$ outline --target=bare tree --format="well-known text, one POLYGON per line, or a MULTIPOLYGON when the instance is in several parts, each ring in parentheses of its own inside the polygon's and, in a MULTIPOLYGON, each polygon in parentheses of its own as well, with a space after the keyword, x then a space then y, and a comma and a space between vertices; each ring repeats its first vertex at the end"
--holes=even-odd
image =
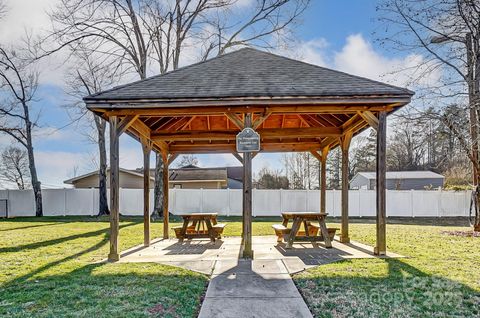
MULTIPOLYGON (((45 50, 44 55, 49 54, 66 47, 75 51, 77 47, 87 48, 92 52, 100 54, 98 61, 102 63, 120 65, 124 73, 124 80, 128 79, 129 74, 135 74, 141 79, 145 79, 151 67, 157 65, 161 74, 178 68, 186 50, 212 41, 205 50, 199 52, 199 59, 205 59, 213 55, 223 54, 227 50, 246 45, 261 46, 266 43, 270 43, 269 47, 273 47, 286 32, 287 26, 292 25, 307 6, 309 0, 256 0, 257 5, 245 13, 235 15, 238 9, 236 0, 179 0, 171 1, 149 0, 61 0, 55 11, 51 13, 53 28, 50 36, 41 43, 57 43, 54 49, 45 50), (212 28, 216 21, 219 28, 212 28)), ((161 155, 157 154, 154 193, 154 215, 160 215, 162 211, 162 170, 163 164, 161 155)))
POLYGON ((258 176, 255 181, 256 188, 261 189, 289 189, 289 181, 287 177, 286 177, 281 170, 271 170, 265 167, 259 171, 258 176))
POLYGON ((4 180, 10 182, 15 183, 18 189, 23 190, 28 188, 29 179, 29 175, 28 156, 26 150, 15 146, 9 146, 1 153, 1 160, 0 173, 4 180))
POLYGON ((82 100, 83 97, 102 91, 115 85, 120 79, 122 72, 118 65, 98 63, 98 54, 77 47, 72 53, 76 67, 71 69, 66 79, 67 89, 67 93, 74 98, 74 102, 67 106, 72 116, 72 122, 85 123, 89 126, 89 132, 94 132, 86 135, 88 139, 97 144, 99 157, 98 164, 99 174, 99 211, 98 216, 109 214, 109 210, 107 196, 107 174, 106 176, 107 164, 106 135, 106 121, 99 116, 93 114, 87 110, 82 100))
POLYGON ((297 152, 299 153, 292 153, 283 155, 282 160, 288 181, 288 183, 291 189, 311 189, 318 188, 318 182, 319 178, 318 169, 318 160, 316 159, 309 153, 297 152))
POLYGON ((177 167, 183 167, 193 165, 193 166, 197 166, 198 164, 198 159, 196 156, 192 155, 182 155, 177 165, 177 167))
POLYGON ((11 137, 26 149, 28 156, 29 168, 32 186, 35 198, 36 216, 43 216, 41 186, 37 176, 33 147, 32 133, 36 122, 31 116, 31 110, 32 104, 38 85, 38 72, 33 69, 32 65, 21 58, 16 51, 12 50, 8 51, 0 46, 0 131, 11 137))
MULTIPOLYGON (((468 135, 464 135, 462 130, 455 126, 455 120, 444 115, 442 119, 460 141, 473 167, 473 183, 476 187, 479 183, 480 164, 479 160, 480 106, 480 2, 473 0, 386 0, 380 7, 383 14, 382 19, 385 23, 387 34, 381 41, 386 44, 390 44, 399 49, 422 54, 425 58, 422 64, 417 67, 417 77, 412 79, 417 83, 421 82, 426 87, 429 98, 437 104, 437 108, 455 103, 459 105, 466 105, 464 111, 468 114, 470 130, 468 135), (429 83, 421 80, 439 70, 443 71, 439 80, 429 83)), ((475 230, 480 230, 480 211, 476 209, 475 230)), ((480 206, 480 190, 476 189, 476 207, 480 206)))
POLYGON ((5 15, 7 10, 5 2, 2 0, 0 0, 0 20, 5 15))

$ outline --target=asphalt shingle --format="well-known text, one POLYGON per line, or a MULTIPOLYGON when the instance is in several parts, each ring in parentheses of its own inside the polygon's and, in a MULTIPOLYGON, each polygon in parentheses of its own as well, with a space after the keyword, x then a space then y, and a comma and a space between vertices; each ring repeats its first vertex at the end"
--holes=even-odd
POLYGON ((168 73, 151 77, 147 79, 114 88, 85 98, 86 102, 100 100, 168 99, 205 98, 250 97, 347 96, 409 96, 414 94, 409 90, 364 78, 325 68, 250 48, 245 48, 203 62, 184 67, 168 73))

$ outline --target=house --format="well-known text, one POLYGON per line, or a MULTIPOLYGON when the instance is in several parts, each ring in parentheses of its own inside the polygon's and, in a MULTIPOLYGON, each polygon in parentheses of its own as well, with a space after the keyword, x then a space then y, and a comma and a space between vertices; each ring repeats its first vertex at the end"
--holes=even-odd
MULTIPOLYGON (((444 176, 430 171, 391 171, 386 173, 386 188, 390 190, 422 190, 443 187, 444 181, 444 176)), ((350 189, 364 189, 371 190, 375 189, 376 181, 376 176, 375 172, 358 172, 350 182, 350 189)))
MULTIPOLYGON (((239 166, 233 167, 203 168, 191 165, 180 168, 169 170, 169 188, 199 189, 201 188, 208 189, 222 189, 226 188, 237 189, 241 189, 243 185, 243 167, 239 166)), ((131 170, 120 168, 119 179, 120 188, 133 189, 143 189, 143 169, 139 169, 131 170)), ((95 171, 73 178, 64 181, 65 184, 71 184, 75 188, 97 188, 99 183, 98 176, 98 171, 95 171)), ((151 177, 150 187, 153 188, 154 184, 155 169, 150 169, 150 179, 151 177)), ((109 188, 109 170, 107 168, 107 188, 109 188)))

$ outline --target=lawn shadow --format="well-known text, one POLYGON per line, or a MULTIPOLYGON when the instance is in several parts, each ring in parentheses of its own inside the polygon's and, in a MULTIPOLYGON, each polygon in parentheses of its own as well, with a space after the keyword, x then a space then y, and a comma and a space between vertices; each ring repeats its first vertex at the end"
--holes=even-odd
MULTIPOLYGON (((70 240, 78 238, 84 238, 98 235, 104 233, 103 237, 100 241, 93 245, 85 249, 78 252, 65 257, 54 261, 37 268, 27 274, 17 277, 13 280, 7 283, 7 285, 14 282, 23 282, 28 280, 34 276, 39 274, 53 267, 57 266, 61 264, 78 258, 81 256, 99 249, 105 245, 109 242, 109 236, 108 229, 101 230, 85 233, 85 235, 78 235, 67 237, 61 239, 46 241, 44 242, 52 242, 51 245, 56 244, 63 243, 70 240)), ((133 225, 136 223, 129 223, 120 225, 120 229, 128 227, 133 225)), ((44 243, 40 246, 46 246, 44 243)))
POLYGON ((190 240, 178 241, 164 248, 164 249, 169 251, 165 255, 181 255, 202 254, 210 250, 216 250, 220 249, 224 242, 220 239, 218 239, 214 242, 211 242, 210 239, 206 240, 190 240))
MULTIPOLYGON (((0 317, 16 317, 20 312, 22 316, 49 317, 76 316, 87 317, 107 317, 112 316, 137 317, 141 316, 162 317, 195 317, 208 282, 207 276, 164 265, 156 264, 125 264, 99 263, 82 266, 68 273, 37 277, 33 281, 25 276, 18 278, 3 286, 0 292, 1 303, 0 310, 0 317)), ((68 258, 93 250, 106 241, 103 240, 93 246, 68 258)), ((68 259, 63 259, 54 263, 58 264, 68 259)), ((38 273, 41 269, 33 272, 38 273)))
MULTIPOLYGON (((415 317, 440 316, 478 317, 480 313, 478 308, 479 292, 469 286, 447 278, 427 273, 407 263, 403 259, 389 258, 362 260, 366 262, 372 261, 376 262, 367 265, 368 269, 353 271, 352 275, 340 275, 336 272, 331 276, 323 274, 313 278, 308 272, 293 277, 295 282, 310 308, 314 316, 325 317, 334 309, 337 314, 343 316, 390 316, 415 317), (386 264, 387 269, 386 274, 381 275, 377 272, 381 272, 386 264)), ((340 266, 350 263, 354 266, 357 260, 344 259, 337 262, 340 266)), ((320 270, 322 266, 312 271, 320 270)))
MULTIPOLYGON (((80 238, 86 238, 96 236, 109 231, 109 227, 104 229, 83 233, 67 236, 49 240, 31 243, 16 246, 12 247, 0 248, 0 253, 16 252, 27 249, 34 249, 62 243, 80 238)), ((131 226, 138 224, 140 222, 132 222, 120 225, 120 228, 131 226)))
POLYGON ((9 231, 22 230, 31 228, 35 228, 49 226, 61 225, 62 224, 67 222, 61 222, 63 223, 58 222, 56 223, 52 223, 36 225, 32 225, 28 226, 20 227, 5 229, 0 229, 0 232, 5 232, 9 231))

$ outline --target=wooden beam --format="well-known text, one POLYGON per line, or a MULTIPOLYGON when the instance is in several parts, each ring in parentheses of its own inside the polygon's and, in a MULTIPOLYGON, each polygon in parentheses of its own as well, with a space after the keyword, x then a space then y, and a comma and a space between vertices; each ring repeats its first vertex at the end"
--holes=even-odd
MULTIPOLYGON (((193 154, 194 153, 200 154, 217 153, 232 153, 237 151, 234 143, 227 144, 223 143, 219 144, 209 143, 198 144, 194 143, 192 144, 171 144, 169 147, 171 153, 193 154)), ((278 142, 267 143, 263 142, 261 145, 261 152, 303 152, 321 148, 320 142, 284 142, 276 141, 278 142)))
POLYGON ((315 103, 315 101, 296 105, 286 104, 274 106, 271 102, 268 106, 219 106, 205 105, 203 106, 198 103, 194 106, 186 107, 173 107, 171 104, 167 106, 156 105, 156 107, 149 107, 149 104, 140 104, 136 103, 137 108, 131 108, 129 104, 117 104, 115 109, 107 109, 91 106, 88 108, 101 113, 108 117, 113 116, 139 115, 142 116, 189 116, 198 115, 202 116, 209 115, 218 115, 227 113, 265 113, 267 108, 273 114, 278 114, 301 113, 305 114, 346 113, 354 113, 367 110, 374 111, 390 111, 395 108, 386 101, 376 100, 370 100, 361 102, 357 100, 354 104, 348 105, 337 100, 337 103, 315 103))
POLYGON ((349 169, 349 157, 348 159, 349 152, 349 148, 352 136, 352 132, 348 132, 348 133, 341 137, 340 141, 342 154, 342 183, 341 210, 341 232, 340 241, 343 243, 350 243, 349 232, 349 210, 348 203, 349 181, 348 177, 349 169))
POLYGON ((252 125, 252 127, 255 131, 272 113, 270 112, 268 112, 263 115, 259 117, 256 118, 252 125))
POLYGON ((150 156, 152 147, 151 143, 148 139, 142 138, 141 141, 142 146, 144 163, 143 168, 143 201, 144 209, 143 213, 144 225, 144 246, 146 247, 150 246, 150 206, 149 202, 150 192, 150 156))
POLYGON ((138 119, 139 115, 128 115, 130 116, 125 116, 119 123, 117 129, 117 133, 120 135, 128 129, 133 123, 135 121, 138 119))
POLYGON ((120 122, 119 118, 116 116, 109 117, 110 133, 110 251, 108 257, 108 261, 117 261, 120 259, 118 238, 119 238, 119 137, 120 135, 118 130, 120 122))
POLYGON ((161 155, 163 162, 163 169, 162 173, 163 183, 163 189, 162 187, 163 195, 163 236, 164 240, 169 238, 169 212, 168 208, 169 196, 169 175, 168 152, 162 150, 161 155))
POLYGON ((310 152, 317 160, 321 162, 322 161, 322 157, 321 154, 320 154, 315 150, 311 150, 310 152))
POLYGON ((169 167, 178 156, 179 154, 177 153, 175 154, 170 154, 168 158, 168 165, 169 167))
MULTIPOLYGON (((243 257, 253 259, 252 240, 252 154, 249 152, 243 154, 243 167, 244 165, 243 174, 243 257)), ((251 114, 245 114, 245 128, 249 128, 252 127, 251 114)))
POLYGON ((376 255, 386 255, 386 116, 386 112, 380 112, 378 118, 377 141, 376 168, 376 245, 374 251, 376 255))
POLYGON ((243 162, 243 158, 239 153, 235 152, 232 152, 232 154, 243 166, 244 160, 243 162))
POLYGON ((241 128, 242 130, 244 125, 242 120, 234 113, 228 112, 224 112, 225 116, 236 126, 241 130, 241 128))
POLYGON ((324 213, 326 212, 326 186, 327 188, 326 181, 326 169, 327 165, 326 165, 328 153, 329 153, 329 147, 322 147, 321 173, 321 183, 320 190, 321 188, 320 201, 320 211, 324 213))
POLYGON ((372 112, 368 111, 358 111, 357 113, 373 128, 376 130, 378 130, 378 126, 379 122, 378 119, 372 112))
MULTIPOLYGON (((308 127, 304 128, 271 128, 261 129, 257 131, 260 135, 262 139, 293 138, 291 137, 302 138, 317 138, 330 136, 334 137, 338 137, 342 135, 342 129, 335 127, 308 127)), ((207 140, 235 140, 236 136, 238 132, 236 131, 221 130, 211 131, 197 130, 193 131, 185 130, 180 131, 160 131, 152 133, 151 138, 156 141, 184 141, 207 140)))

